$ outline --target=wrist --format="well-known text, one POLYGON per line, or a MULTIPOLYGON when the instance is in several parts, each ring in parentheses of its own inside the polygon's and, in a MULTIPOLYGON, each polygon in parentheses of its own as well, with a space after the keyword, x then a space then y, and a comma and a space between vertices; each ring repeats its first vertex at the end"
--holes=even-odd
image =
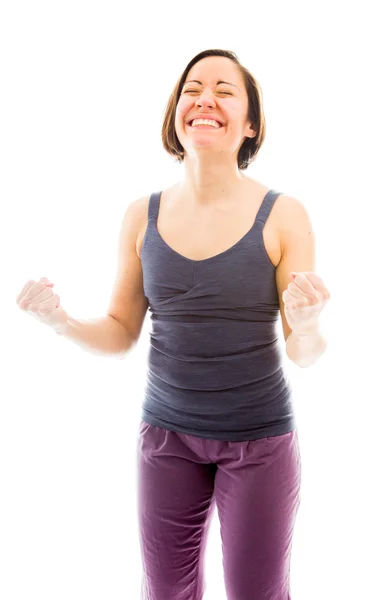
POLYGON ((69 319, 68 315, 66 315, 66 319, 62 322, 58 324, 53 325, 52 328, 56 334, 60 335, 64 335, 68 330, 69 326, 69 319))
POLYGON ((302 327, 295 326, 291 331, 295 336, 302 337, 314 335, 318 335, 319 333, 319 328, 318 323, 313 324, 315 325, 311 325, 307 327, 300 326, 302 327))

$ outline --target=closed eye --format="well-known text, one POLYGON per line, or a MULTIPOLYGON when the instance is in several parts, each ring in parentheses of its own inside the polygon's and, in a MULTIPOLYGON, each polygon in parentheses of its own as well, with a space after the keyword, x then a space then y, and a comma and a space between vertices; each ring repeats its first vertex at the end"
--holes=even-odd
MULTIPOLYGON (((183 93, 196 92, 196 90, 195 90, 187 90, 183 93)), ((218 92, 220 93, 229 95, 233 95, 231 93, 223 91, 224 92, 218 92)))

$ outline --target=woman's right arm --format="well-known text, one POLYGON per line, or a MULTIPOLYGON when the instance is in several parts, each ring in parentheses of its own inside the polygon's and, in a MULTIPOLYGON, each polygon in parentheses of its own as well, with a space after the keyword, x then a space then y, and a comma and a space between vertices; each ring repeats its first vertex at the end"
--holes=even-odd
POLYGON ((129 333, 124 326, 113 317, 109 315, 99 318, 86 320, 74 319, 68 315, 66 323, 59 328, 53 327, 57 334, 59 334, 73 342, 84 350, 91 353, 102 356, 115 356, 119 358, 124 358, 130 349, 133 342, 130 337, 129 333))
POLYGON ((24 286, 16 300, 19 307, 41 322, 51 327, 54 331, 80 346, 83 350, 96 354, 124 358, 133 345, 137 343, 148 306, 148 299, 144 296, 142 266, 137 251, 137 241, 140 228, 146 222, 148 207, 148 197, 142 197, 130 204, 125 212, 120 231, 118 255, 118 270, 107 314, 100 318, 81 320, 70 317, 60 304, 60 297, 52 291, 53 283, 44 277, 37 282, 30 280, 24 286))
POLYGON ((149 303, 144 294, 141 262, 136 247, 139 230, 147 217, 148 209, 148 196, 138 199, 130 204, 126 210, 122 222, 119 236, 118 251, 118 266, 116 278, 109 305, 107 315, 101 318, 88 320, 77 320, 68 316, 66 323, 55 331, 82 347, 84 350, 101 355, 115 355, 123 359, 137 341, 141 332, 142 326, 149 303))

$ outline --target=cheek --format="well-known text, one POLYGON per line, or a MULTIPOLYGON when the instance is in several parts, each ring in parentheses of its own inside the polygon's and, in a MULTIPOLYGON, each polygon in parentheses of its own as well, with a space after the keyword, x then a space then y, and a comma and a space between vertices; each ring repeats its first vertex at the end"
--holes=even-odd
POLYGON ((179 118, 183 117, 190 109, 192 105, 192 102, 190 102, 190 98, 183 96, 179 99, 179 100, 176 107, 176 116, 179 118))

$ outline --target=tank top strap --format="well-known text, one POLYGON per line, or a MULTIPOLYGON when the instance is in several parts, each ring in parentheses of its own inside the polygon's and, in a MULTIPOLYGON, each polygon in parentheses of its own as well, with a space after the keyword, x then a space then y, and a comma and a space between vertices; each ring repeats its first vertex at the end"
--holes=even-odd
POLYGON ((149 201, 148 212, 148 220, 152 218, 157 219, 162 191, 157 192, 151 193, 149 201))
POLYGON ((256 217, 256 222, 261 221, 264 225, 278 196, 282 194, 282 192, 278 192, 275 188, 268 191, 261 204, 256 217))
MULTIPOLYGON (((274 189, 270 189, 267 193, 262 202, 258 211, 255 222, 261 221, 264 225, 266 221, 276 200, 282 193, 274 189)), ((148 212, 148 219, 153 218, 157 220, 159 210, 160 202, 162 191, 151 193, 149 201, 148 212)))

